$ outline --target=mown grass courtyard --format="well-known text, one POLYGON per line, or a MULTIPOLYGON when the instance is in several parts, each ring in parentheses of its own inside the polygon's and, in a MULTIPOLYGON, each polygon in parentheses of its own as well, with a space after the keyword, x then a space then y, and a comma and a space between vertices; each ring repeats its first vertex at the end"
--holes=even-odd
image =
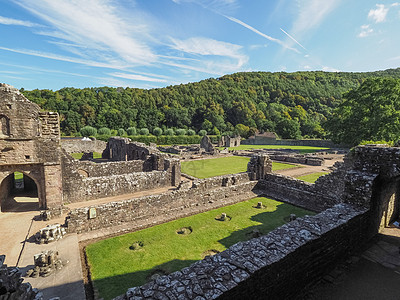
MULTIPOLYGON (((239 173, 247 171, 247 165, 250 159, 249 157, 235 156, 229 156, 231 157, 226 157, 210 159, 205 159, 189 161, 185 161, 181 163, 181 172, 197 178, 208 178, 216 176, 239 173)), ((299 167, 295 165, 273 162, 272 167, 273 171, 290 168, 299 167)))
POLYGON ((94 287, 98 290, 100 298, 110 299, 125 292, 129 287, 138 286, 143 284, 158 274, 168 274, 187 266, 207 255, 213 254, 224 250, 238 242, 248 240, 260 234, 265 234, 288 221, 290 214, 295 213, 298 217, 313 213, 294 206, 263 197, 258 197, 243 202, 152 227, 139 231, 100 241, 85 247, 94 287), (217 220, 223 212, 227 215, 226 221, 217 220), (263 208, 255 208, 258 202, 262 202, 263 208))
POLYGON ((314 173, 297 177, 297 179, 298 179, 311 183, 315 183, 316 180, 320 177, 324 175, 330 174, 327 172, 317 172, 315 173, 314 173))

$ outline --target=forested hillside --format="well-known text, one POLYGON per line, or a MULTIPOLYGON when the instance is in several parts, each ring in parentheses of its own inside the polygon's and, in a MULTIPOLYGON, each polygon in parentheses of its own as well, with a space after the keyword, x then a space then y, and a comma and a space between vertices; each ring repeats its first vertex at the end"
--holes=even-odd
POLYGON ((45 90, 22 91, 27 98, 41 106, 45 110, 56 111, 60 114, 62 133, 68 135, 78 132, 83 126, 88 125, 98 128, 105 127, 112 129, 135 127, 140 128, 148 128, 151 132, 155 127, 168 128, 179 128, 199 130, 203 129, 212 134, 228 132, 238 129, 251 132, 257 129, 261 131, 274 131, 283 138, 313 137, 318 138, 326 136, 326 132, 323 128, 326 120, 332 113, 333 109, 341 103, 343 93, 358 87, 368 77, 391 77, 400 78, 400 68, 382 71, 365 73, 336 73, 319 71, 287 73, 250 72, 228 75, 215 79, 208 79, 199 82, 148 90, 133 88, 113 88, 107 87, 76 89, 68 87, 57 91, 45 90))

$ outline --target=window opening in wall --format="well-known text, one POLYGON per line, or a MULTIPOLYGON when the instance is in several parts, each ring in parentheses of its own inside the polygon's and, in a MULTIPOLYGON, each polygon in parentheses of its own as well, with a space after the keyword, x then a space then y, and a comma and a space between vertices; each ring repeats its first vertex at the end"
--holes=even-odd
POLYGON ((10 135, 10 128, 9 119, 8 117, 4 115, 0 115, 0 138, 1 136, 5 137, 10 135))

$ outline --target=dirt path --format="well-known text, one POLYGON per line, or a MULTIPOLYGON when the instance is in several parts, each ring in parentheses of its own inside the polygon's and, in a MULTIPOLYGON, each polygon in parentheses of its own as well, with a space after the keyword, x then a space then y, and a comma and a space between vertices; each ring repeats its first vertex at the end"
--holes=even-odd
POLYGON ((313 166, 302 164, 293 164, 301 167, 286 169, 284 169, 275 171, 275 173, 293 177, 297 177, 319 172, 329 172, 332 170, 330 169, 334 164, 335 162, 339 161, 343 161, 343 159, 344 155, 329 155, 325 160, 325 164, 322 166, 313 166))

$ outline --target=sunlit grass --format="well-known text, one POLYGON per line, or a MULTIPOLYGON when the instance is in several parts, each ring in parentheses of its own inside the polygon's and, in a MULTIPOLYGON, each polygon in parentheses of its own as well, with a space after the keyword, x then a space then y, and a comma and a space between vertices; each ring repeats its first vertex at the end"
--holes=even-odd
MULTIPOLYGON (((74 158, 79 160, 80 159, 82 158, 83 154, 84 153, 71 153, 70 155, 74 158)), ((102 156, 102 154, 98 152, 93 152, 93 158, 96 159, 101 158, 102 156)))
POLYGON ((297 177, 297 179, 299 179, 310 183, 314 183, 319 177, 330 173, 326 172, 317 172, 315 173, 314 173, 297 177))
POLYGON ((279 226, 283 225, 291 213, 301 216, 312 213, 306 210, 263 197, 259 197, 236 204, 163 224, 139 231, 101 241, 87 246, 86 251, 95 288, 100 292, 100 296, 106 299, 110 299, 125 292, 127 288, 144 284, 155 269, 160 269, 168 273, 173 272, 191 264, 195 261, 202 259, 205 251, 213 249, 221 252, 239 241, 243 241, 252 238, 251 232, 256 229, 265 234, 279 226), (188 235, 179 235, 175 232, 183 227, 190 227, 194 231, 188 235), (130 245, 137 241, 143 242, 143 248, 135 251, 129 249, 130 245), (214 219, 222 213, 226 213, 232 220, 223 222, 214 219), (262 202, 266 209, 255 209, 257 202, 262 202))
MULTIPOLYGON (((229 156, 231 157, 226 157, 211 159, 204 159, 200 160, 186 161, 181 163, 181 169, 183 173, 199 178, 206 178, 223 175, 232 174, 243 172, 247 171, 247 165, 250 159, 249 157, 235 156, 229 156)), ((272 169, 274 171, 284 169, 297 167, 296 165, 280 163, 273 162, 272 169)))

